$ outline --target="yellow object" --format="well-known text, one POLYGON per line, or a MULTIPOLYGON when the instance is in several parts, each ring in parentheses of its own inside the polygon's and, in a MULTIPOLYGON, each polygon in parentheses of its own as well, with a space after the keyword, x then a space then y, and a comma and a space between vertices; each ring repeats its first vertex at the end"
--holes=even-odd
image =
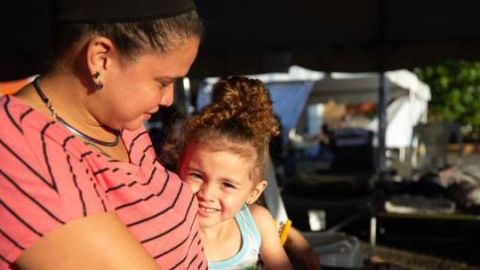
POLYGON ((288 219, 284 222, 279 224, 279 228, 280 240, 281 244, 284 245, 288 237, 288 235, 292 225, 292 221, 288 219))

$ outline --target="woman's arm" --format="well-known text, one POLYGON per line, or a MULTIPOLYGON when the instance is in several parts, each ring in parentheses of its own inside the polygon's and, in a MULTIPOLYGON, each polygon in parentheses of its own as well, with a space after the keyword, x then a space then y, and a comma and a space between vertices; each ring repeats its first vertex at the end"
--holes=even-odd
POLYGON ((118 218, 114 213, 102 213, 76 220, 54 230, 43 237, 21 255, 16 264, 21 269, 43 269, 54 270, 67 269, 72 270, 81 269, 104 270, 113 269, 117 270, 142 269, 148 270, 159 269, 153 259, 142 246, 130 233, 126 227, 118 218))
POLYGON ((275 222, 269 211, 265 208, 261 206, 257 205, 250 205, 249 208, 256 223, 258 229, 260 233, 262 242, 260 249, 260 255, 266 269, 293 269, 290 263, 287 255, 283 247, 280 242, 280 238, 278 234, 278 230, 275 222))

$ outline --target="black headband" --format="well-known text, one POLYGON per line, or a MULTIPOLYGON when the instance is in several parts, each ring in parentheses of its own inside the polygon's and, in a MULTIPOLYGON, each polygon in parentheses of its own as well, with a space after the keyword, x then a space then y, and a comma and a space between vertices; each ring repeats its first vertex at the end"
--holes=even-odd
POLYGON ((183 14, 195 9, 195 5, 193 0, 53 0, 54 6, 53 14, 56 21, 70 23, 91 23, 126 22, 143 21, 153 19, 164 18, 183 14))

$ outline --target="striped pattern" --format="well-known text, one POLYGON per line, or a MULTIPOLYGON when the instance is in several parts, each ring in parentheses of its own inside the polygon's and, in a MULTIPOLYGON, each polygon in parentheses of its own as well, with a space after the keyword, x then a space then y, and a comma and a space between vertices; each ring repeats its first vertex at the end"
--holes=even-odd
POLYGON ((9 269, 21 253, 49 231, 74 219, 106 211, 115 211, 134 235, 163 269, 206 269, 207 265, 199 236, 196 215, 198 206, 194 195, 179 179, 176 175, 167 171, 157 161, 147 132, 143 129, 137 132, 123 132, 122 137, 130 156, 130 164, 113 160, 91 149, 56 123, 51 121, 43 115, 26 106, 13 96, 4 96, 0 100, 0 269, 9 269))

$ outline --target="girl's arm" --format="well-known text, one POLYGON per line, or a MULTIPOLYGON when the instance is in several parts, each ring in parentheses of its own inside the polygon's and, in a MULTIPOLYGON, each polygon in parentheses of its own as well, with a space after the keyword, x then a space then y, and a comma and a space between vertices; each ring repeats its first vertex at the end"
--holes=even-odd
POLYGON ((311 246, 299 230, 292 226, 289 232, 288 237, 285 243, 285 248, 289 255, 291 255, 293 261, 300 264, 306 269, 310 270, 314 270, 321 269, 320 262, 318 256, 314 252, 311 246))
POLYGON ((153 259, 141 245, 130 233, 125 225, 112 213, 101 213, 73 221, 61 227, 57 228, 40 239, 23 253, 15 264, 21 269, 47 269, 51 270, 62 269, 92 269, 105 270, 109 269, 122 270, 137 269, 148 270, 159 269, 153 259))
POLYGON ((278 229, 274 220, 269 211, 265 208, 259 205, 250 205, 249 208, 251 212, 261 236, 261 240, 260 255, 266 269, 280 269, 278 270, 287 269, 293 269, 290 263, 287 255, 283 247, 280 242, 280 238, 278 233, 278 229))

